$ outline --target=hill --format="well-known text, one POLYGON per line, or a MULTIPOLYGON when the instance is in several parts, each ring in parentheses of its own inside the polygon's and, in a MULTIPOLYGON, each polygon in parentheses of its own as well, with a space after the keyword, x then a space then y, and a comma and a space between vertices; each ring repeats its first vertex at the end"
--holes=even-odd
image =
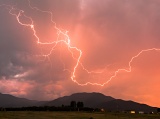
POLYGON ((60 97, 60 98, 54 100, 47 103, 46 105, 49 106, 57 106, 66 105, 70 105, 71 100, 72 101, 77 101, 75 102, 82 101, 86 107, 91 107, 96 108, 100 103, 113 100, 115 99, 109 96, 106 96, 100 93, 76 93, 74 94, 73 94, 69 96, 60 97))
POLYGON ((72 101, 77 101, 75 102, 81 101, 83 102, 85 107, 98 108, 104 108, 105 110, 112 111, 121 111, 132 110, 137 111, 152 112, 156 112, 157 108, 156 107, 152 107, 145 104, 141 104, 136 102, 131 101, 127 101, 119 99, 116 99, 109 96, 106 96, 100 93, 76 93, 69 96, 60 97, 60 98, 54 100, 47 103, 45 104, 48 106, 53 106, 70 105, 71 100, 72 101))
POLYGON ((156 107, 152 107, 145 104, 141 104, 136 102, 131 101, 127 101, 119 99, 116 99, 112 97, 108 96, 106 96, 100 93, 95 93, 95 92, 93 93, 76 93, 69 96, 67 96, 61 97, 51 101, 43 101, 29 100, 24 98, 20 98, 7 94, 1 94, 0 92, 0 107, 21 107, 38 106, 56 106, 61 107, 62 105, 69 106, 71 101, 76 101, 76 102, 80 101, 83 102, 85 107, 96 108, 102 108, 109 111, 123 111, 132 110, 137 111, 152 112, 156 112, 157 108, 156 107))
POLYGON ((38 106, 43 104, 47 102, 44 101, 40 101, 30 100, 23 98, 19 98, 8 94, 4 94, 0 93, 0 107, 21 107, 34 106, 38 106))
POLYGON ((139 112, 140 111, 147 112, 145 113, 156 112, 157 110, 157 108, 156 107, 152 107, 145 104, 141 104, 136 102, 130 101, 125 101, 120 99, 116 99, 114 100, 102 103, 99 105, 99 108, 103 108, 109 111, 128 111, 130 110, 139 112))

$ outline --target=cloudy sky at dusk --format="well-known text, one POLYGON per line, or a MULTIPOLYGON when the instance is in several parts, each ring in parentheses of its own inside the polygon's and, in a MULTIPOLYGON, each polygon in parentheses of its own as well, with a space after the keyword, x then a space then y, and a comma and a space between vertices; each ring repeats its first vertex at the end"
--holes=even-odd
POLYGON ((54 42, 62 40, 66 41, 67 37, 62 34, 58 35, 58 31, 55 27, 55 24, 51 22, 51 17, 49 13, 30 8, 28 0, 0 0, 0 92, 14 95, 20 97, 37 100, 49 100, 74 93, 79 92, 100 92, 107 95, 127 100, 133 100, 141 103, 145 103, 154 106, 160 106, 159 98, 160 86, 159 88, 160 80, 160 50, 158 50, 160 47, 160 0, 31 0, 30 5, 44 11, 51 11, 53 14, 52 20, 56 23, 56 25, 64 34, 67 29, 70 40, 70 46, 75 47, 82 51, 80 62, 76 68, 75 73, 76 84, 71 78, 78 59, 80 55, 80 52, 74 48, 69 48, 64 42, 60 42, 55 46, 55 44, 38 44, 31 27, 26 27, 18 23, 15 15, 18 15, 20 9, 25 12, 18 19, 24 24, 31 24, 31 20, 32 18, 36 34, 42 43, 47 42, 54 42), (129 70, 129 61, 135 56, 143 50, 151 49, 153 48, 157 48, 157 50, 152 50, 145 52, 143 52, 131 62, 132 70, 131 72, 119 71, 115 77, 110 80, 110 79, 118 69, 124 69, 129 70), (81 86, 76 83, 83 84, 88 82, 102 84, 108 81, 104 86, 90 85, 81 86), (9 6, 5 6, 4 4, 11 5, 14 9, 9 6), (47 58, 43 56, 51 53, 47 58), (52 49, 54 45, 56 48, 52 49))

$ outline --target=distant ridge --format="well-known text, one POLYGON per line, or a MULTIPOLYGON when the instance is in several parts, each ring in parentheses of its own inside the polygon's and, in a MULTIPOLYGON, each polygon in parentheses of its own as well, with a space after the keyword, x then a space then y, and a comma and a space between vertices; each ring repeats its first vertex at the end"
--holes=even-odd
POLYGON ((141 104, 136 102, 130 101, 125 101, 120 99, 116 99, 112 97, 108 96, 106 96, 100 93, 95 93, 96 92, 92 93, 76 93, 69 96, 60 97, 60 98, 54 100, 47 103, 46 105, 51 106, 61 106, 62 104, 65 105, 69 105, 71 101, 81 101, 83 102, 85 107, 100 108, 104 108, 105 110, 112 111, 125 111, 130 110, 139 111, 143 111, 148 113, 149 112, 156 112, 157 110, 157 108, 156 107, 152 107, 145 104, 141 104))
POLYGON ((109 111, 122 111, 133 110, 138 112, 141 111, 148 113, 153 112, 157 112, 157 108, 156 107, 152 107, 145 104, 141 104, 133 101, 125 101, 120 99, 116 99, 111 101, 105 102, 100 104, 99 107, 106 109, 109 111))
POLYGON ((4 94, 0 93, 0 107, 21 107, 34 106, 38 106, 43 104, 47 102, 40 101, 30 100, 23 98, 19 98, 8 94, 4 94))
POLYGON ((82 101, 86 107, 91 107, 96 108, 99 104, 100 102, 104 102, 113 100, 115 99, 109 96, 106 96, 100 93, 94 93, 96 92, 92 93, 88 93, 84 92, 85 93, 76 93, 69 96, 60 97, 60 98, 54 100, 47 103, 48 106, 61 106, 62 104, 65 105, 69 105, 71 101, 82 101))
POLYGON ((64 106, 70 105, 71 100, 72 101, 76 101, 76 102, 80 101, 83 102, 85 107, 98 108, 102 108, 109 111, 125 111, 130 110, 139 111, 143 111, 148 113, 149 112, 156 112, 157 110, 157 108, 156 107, 152 107, 145 104, 141 104, 136 102, 131 101, 127 101, 119 99, 116 99, 112 97, 103 95, 104 94, 94 92, 92 93, 88 93, 85 92, 81 93, 76 93, 69 96, 67 96, 61 97, 51 101, 40 101, 30 100, 23 98, 19 98, 8 94, 4 94, 0 93, 0 107, 20 107, 37 106, 59 106, 66 105, 64 106))

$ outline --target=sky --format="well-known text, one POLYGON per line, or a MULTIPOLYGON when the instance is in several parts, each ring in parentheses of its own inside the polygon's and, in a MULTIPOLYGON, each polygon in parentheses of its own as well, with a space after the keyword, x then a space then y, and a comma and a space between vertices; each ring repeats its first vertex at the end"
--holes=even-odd
POLYGON ((99 92, 112 97, 127 100, 131 100, 147 104, 153 106, 160 106, 159 98, 160 68, 160 36, 159 32, 160 28, 160 0, 73 0, 30 0, 30 5, 28 0, 0 0, 0 92, 9 94, 34 100, 49 100, 79 92, 99 92), (20 23, 34 25, 35 32, 39 39, 39 43, 31 27, 20 24, 20 23), (18 18, 16 17, 21 10, 25 11, 18 18), (46 11, 52 12, 52 19, 50 13, 46 11), (49 44, 41 44, 43 43, 51 43, 49 44), (124 70, 119 70, 117 69, 126 69, 124 70))

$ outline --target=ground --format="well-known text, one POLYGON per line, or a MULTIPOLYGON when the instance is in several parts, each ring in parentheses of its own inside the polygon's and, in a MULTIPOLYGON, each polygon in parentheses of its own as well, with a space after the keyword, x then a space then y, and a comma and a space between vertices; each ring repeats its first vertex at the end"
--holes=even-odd
POLYGON ((48 112, 50 111, 46 112, 39 112, 23 111, 18 111, 20 112, 13 111, 10 111, 6 112, 0 112, 0 119, 160 119, 160 115, 158 114, 131 114, 115 113, 97 113, 81 112, 48 112))

